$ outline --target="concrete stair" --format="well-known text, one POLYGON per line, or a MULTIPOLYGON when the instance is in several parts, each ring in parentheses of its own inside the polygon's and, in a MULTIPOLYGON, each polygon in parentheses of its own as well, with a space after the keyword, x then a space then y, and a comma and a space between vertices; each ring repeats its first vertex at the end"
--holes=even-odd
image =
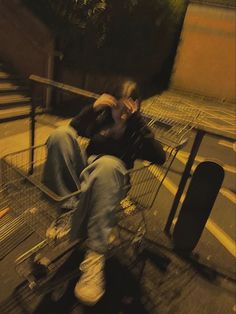
POLYGON ((17 75, 13 73, 9 70, 5 64, 0 62, 0 122, 11 120, 15 117, 22 118, 28 115, 30 111, 30 105, 31 99, 29 95, 29 91, 27 86, 25 82, 17 75))
POLYGON ((15 85, 17 84, 9 81, 4 80, 6 81, 1 82, 0 80, 0 93, 7 92, 23 91, 27 90, 27 87, 22 85, 15 85))

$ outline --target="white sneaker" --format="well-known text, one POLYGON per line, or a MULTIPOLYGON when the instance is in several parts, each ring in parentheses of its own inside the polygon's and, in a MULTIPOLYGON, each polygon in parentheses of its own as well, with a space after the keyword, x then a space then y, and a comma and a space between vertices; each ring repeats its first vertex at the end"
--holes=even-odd
POLYGON ((83 303, 87 305, 93 305, 98 302, 105 292, 105 283, 104 274, 103 270, 104 270, 105 259, 104 255, 102 255, 92 251, 89 251, 86 255, 85 259, 80 265, 80 269, 83 273, 80 279, 77 283, 75 287, 74 292, 75 296, 83 303))

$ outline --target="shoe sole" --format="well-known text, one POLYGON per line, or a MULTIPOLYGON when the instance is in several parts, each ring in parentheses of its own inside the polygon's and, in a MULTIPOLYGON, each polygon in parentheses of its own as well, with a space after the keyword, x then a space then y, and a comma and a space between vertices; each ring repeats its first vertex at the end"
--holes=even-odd
POLYGON ((77 299, 83 304, 88 306, 92 306, 94 305, 101 299, 105 292, 104 292, 97 297, 97 299, 92 301, 84 298, 76 293, 75 289, 74 291, 74 294, 77 299))

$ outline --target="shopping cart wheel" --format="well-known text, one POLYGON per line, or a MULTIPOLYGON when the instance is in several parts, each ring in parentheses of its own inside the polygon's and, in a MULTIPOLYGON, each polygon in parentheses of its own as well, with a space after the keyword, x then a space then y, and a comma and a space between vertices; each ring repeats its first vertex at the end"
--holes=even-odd
POLYGON ((36 254, 33 260, 32 267, 32 272, 35 278, 39 279, 43 277, 47 276, 50 270, 50 260, 46 257, 41 254, 41 253, 37 253, 39 254, 36 254))

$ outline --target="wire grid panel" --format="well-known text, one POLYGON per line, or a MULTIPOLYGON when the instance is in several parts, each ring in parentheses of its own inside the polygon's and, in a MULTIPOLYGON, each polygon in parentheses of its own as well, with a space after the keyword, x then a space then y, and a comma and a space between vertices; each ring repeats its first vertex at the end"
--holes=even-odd
POLYGON ((29 149, 7 155, 2 161, 2 179, 4 190, 4 198, 10 209, 10 213, 28 224, 28 226, 40 236, 44 238, 46 229, 49 225, 57 216, 57 204, 51 201, 50 197, 49 197, 41 191, 41 177, 44 163, 46 156, 46 150, 45 146, 41 146, 34 149, 29 149), (30 161, 30 153, 34 150, 34 171, 32 175, 29 174, 32 164, 30 161))
POLYGON ((18 199, 15 195, 15 189, 12 190, 12 185, 15 184, 17 185, 17 190, 22 187, 22 182, 16 183, 16 178, 13 178, 12 181, 7 184, 4 181, 8 175, 8 171, 10 170, 2 160, 0 164, 1 169, 0 176, 0 209, 2 216, 0 223, 0 260, 2 259, 23 241, 33 232, 25 223, 25 218, 24 209, 20 207, 20 210, 16 213, 10 210, 10 203, 11 197, 14 198, 18 201, 18 199))
POLYGON ((177 101, 173 97, 173 100, 169 98, 167 99, 163 97, 159 96, 154 96, 148 103, 143 106, 142 110, 142 114, 146 120, 148 124, 154 131, 155 137, 163 143, 169 146, 173 147, 177 147, 183 143, 187 140, 189 136, 189 132, 197 125, 200 114, 200 110, 185 101, 180 99, 177 101))
MULTIPOLYGON (((4 170, 3 162, 1 162, 0 165, 0 211, 7 210, 9 207, 9 200, 7 196, 6 198, 7 189, 5 183, 4 185, 3 175, 4 173, 3 168, 4 170)), ((0 224, 1 226, 2 218, 1 220, 0 224)))
MULTIPOLYGON (((12 212, 29 225, 30 229, 39 235, 42 242, 33 247, 18 258, 17 264, 17 272, 31 283, 38 286, 47 281, 49 277, 41 279, 36 279, 32 273, 32 268, 31 264, 34 260, 36 255, 40 255, 43 251, 42 250, 49 248, 53 245, 54 250, 59 247, 65 252, 70 244, 68 235, 57 241, 47 238, 47 229, 56 218, 60 209, 61 199, 58 198, 41 183, 42 174, 47 154, 46 145, 37 147, 33 148, 34 154, 34 160, 33 164, 34 168, 33 174, 30 174, 32 164, 30 161, 30 153, 32 153, 32 148, 30 149, 10 154, 3 159, 3 181, 5 182, 6 194, 12 212)), ((114 249, 126 248, 133 244, 133 249, 141 241, 146 231, 145 221, 142 215, 145 209, 149 209, 151 206, 161 185, 163 177, 163 173, 167 173, 170 163, 173 158, 173 154, 168 154, 167 162, 164 167, 155 167, 155 173, 151 171, 152 167, 151 163, 136 160, 134 169, 130 173, 130 182, 131 186, 125 199, 121 201, 121 205, 118 209, 120 221, 120 241, 114 249), (131 231, 131 233, 126 232, 123 227, 131 231)), ((57 269, 60 264, 61 259, 53 263, 53 270, 57 269)))
POLYGON ((147 231, 148 227, 146 220, 146 214, 147 210, 152 210, 154 202, 162 185, 162 183, 167 175, 178 150, 165 146, 166 156, 166 161, 164 165, 156 165, 146 161, 135 161, 135 168, 131 172, 131 187, 126 198, 121 201, 122 210, 119 211, 119 223, 121 240, 132 243, 141 243, 142 240, 147 231), (127 235, 130 239, 127 241, 127 235))
POLYGON ((136 211, 140 211, 145 210, 151 208, 159 190, 166 174, 167 174, 174 157, 174 151, 171 147, 166 148, 166 153, 167 157, 164 165, 158 165, 153 166, 150 162, 146 161, 136 161, 134 169, 130 173, 130 188, 125 199, 121 201, 121 205, 127 214, 131 214, 136 211), (155 171, 152 170, 155 169, 155 171))
MULTIPOLYGON (((47 229, 50 225, 57 217, 60 210, 61 201, 65 199, 58 196, 44 186, 41 181, 43 169, 47 154, 46 145, 32 148, 7 155, 2 161, 2 175, 4 194, 4 199, 10 209, 12 214, 16 217, 21 217, 30 227, 34 231, 42 238, 45 239, 47 229), (34 153, 33 170, 33 174, 30 174, 32 164, 30 161, 30 154, 34 153)), ((140 161, 135 163, 135 169, 130 172, 130 179, 131 187, 126 198, 121 203, 121 207, 129 214, 134 211, 146 209, 150 207, 153 201, 156 192, 160 185, 160 179, 158 182, 158 173, 154 174, 147 169, 151 166, 140 161)), ((70 198, 69 194, 66 198, 70 198)))

